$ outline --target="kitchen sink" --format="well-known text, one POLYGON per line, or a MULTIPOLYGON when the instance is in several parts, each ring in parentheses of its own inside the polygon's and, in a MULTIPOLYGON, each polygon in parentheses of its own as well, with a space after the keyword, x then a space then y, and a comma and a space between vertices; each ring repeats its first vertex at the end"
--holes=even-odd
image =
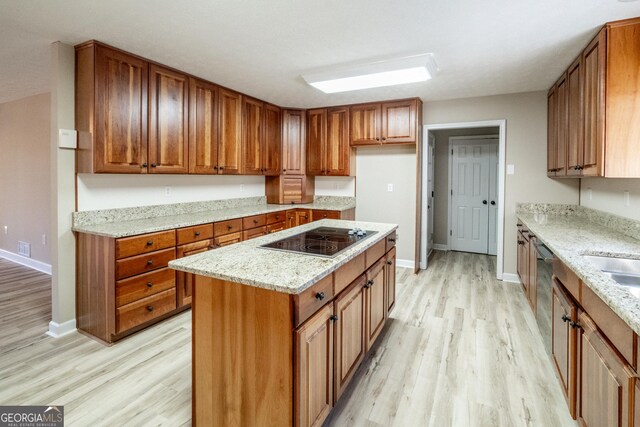
POLYGON ((618 284, 628 289, 636 297, 640 298, 640 259, 618 258, 602 256, 583 255, 584 259, 591 263, 614 280, 618 284))

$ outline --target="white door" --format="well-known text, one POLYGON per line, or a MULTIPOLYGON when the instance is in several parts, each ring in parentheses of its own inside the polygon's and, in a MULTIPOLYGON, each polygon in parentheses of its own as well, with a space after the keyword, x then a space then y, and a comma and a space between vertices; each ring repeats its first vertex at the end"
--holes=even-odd
POLYGON ((497 239, 498 197, 498 145, 496 139, 495 143, 490 145, 490 162, 489 193, 489 216, 488 239, 488 254, 496 256, 497 252, 497 239))
POLYGON ((450 248, 457 251, 484 253, 488 253, 489 199, 490 161, 490 147, 485 143, 472 140, 461 140, 456 141, 452 144, 451 179, 451 215, 450 248))
POLYGON ((431 132, 429 135, 427 151, 427 195, 426 199, 427 209, 427 254, 430 254, 433 249, 434 221, 434 168, 435 136, 431 132))

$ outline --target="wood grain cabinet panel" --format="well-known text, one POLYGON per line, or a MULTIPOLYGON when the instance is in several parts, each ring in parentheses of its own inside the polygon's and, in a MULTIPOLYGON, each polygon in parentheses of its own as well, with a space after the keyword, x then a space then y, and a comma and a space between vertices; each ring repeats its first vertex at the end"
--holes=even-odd
POLYGON ((396 296, 396 248, 394 247, 387 252, 385 259, 386 263, 385 268, 386 307, 387 311, 386 314, 387 318, 395 306, 396 296))
POLYGON ((286 221, 281 221, 281 222, 270 224, 266 226, 267 234, 273 233, 287 229, 286 225, 286 221))
POLYGON ((282 116, 280 107, 269 104, 265 104, 264 111, 264 128, 263 167, 263 174, 269 176, 276 176, 280 174, 281 168, 282 144, 282 116))
POLYGON ((306 124, 306 114, 304 110, 282 110, 282 174, 287 175, 305 175, 306 152, 305 144, 306 124))
POLYGON ((263 172, 264 141, 263 124, 263 119, 264 103, 260 101, 247 97, 243 97, 242 103, 243 107, 242 110, 243 124, 242 128, 243 152, 243 174, 262 174, 263 172))
POLYGON ((296 221, 296 209, 286 210, 286 228, 288 229, 297 226, 296 221))
POLYGON ((552 177, 556 177, 557 165, 557 135, 558 131, 557 114, 557 88, 555 84, 549 90, 547 97, 547 167, 547 176, 552 177))
POLYGON ((382 259, 368 270, 366 275, 367 279, 366 287, 366 312, 365 314, 366 346, 367 352, 371 347, 381 332, 385 322, 387 312, 384 281, 385 283, 385 275, 384 266, 386 263, 386 259, 382 259))
POLYGON ((312 219, 311 210, 303 209, 298 209, 295 211, 296 225, 297 226, 305 224, 312 222, 312 219))
POLYGON ((340 219, 341 217, 340 211, 326 210, 313 210, 312 213, 312 221, 316 221, 324 219, 340 219))
POLYGON ((181 228, 176 230, 176 240, 178 245, 181 245, 194 242, 212 238, 214 232, 213 223, 209 223, 205 224, 188 227, 181 228))
MULTIPOLYGON (((584 76, 583 94, 584 98, 584 137, 582 151, 581 165, 583 175, 601 176, 603 172, 603 154, 605 139, 605 123, 606 117, 605 96, 606 50, 606 29, 603 29, 593 41, 588 45, 583 54, 584 76)), ((638 57, 637 51, 634 56, 638 57)))
POLYGON ((381 144, 380 134, 381 122, 381 104, 377 103, 371 104, 363 104, 350 107, 350 142, 351 146, 381 144))
POLYGON ((173 247, 176 243, 176 235, 175 230, 168 230, 159 232, 116 239, 115 254, 116 259, 119 259, 132 256, 156 251, 162 249, 173 247))
POLYGON ((280 176, 266 177, 265 182, 265 190, 267 199, 267 203, 280 204, 290 204, 309 203, 313 201, 313 197, 315 185, 315 180, 313 176, 299 175, 278 175, 280 176))
POLYGON ((365 311, 366 301, 365 294, 366 276, 362 275, 351 284, 348 289, 341 293, 334 303, 337 320, 335 326, 335 345, 334 388, 335 402, 339 399, 352 378, 360 363, 366 354, 365 339, 365 311))
POLYGON ((130 257, 122 259, 116 261, 116 277, 118 280, 135 275, 155 270, 161 268, 167 267, 169 261, 175 259, 176 255, 175 248, 171 248, 145 254, 130 257))
POLYGON ((569 411, 573 418, 576 419, 577 377, 577 344, 578 330, 575 326, 578 321, 578 311, 577 306, 568 295, 556 277, 554 279, 552 293, 552 361, 558 375, 564 395, 568 405, 569 411))
POLYGON ((163 67, 151 64, 149 71, 149 164, 151 173, 188 173, 188 76, 163 67))
POLYGON ((243 221, 242 217, 237 219, 215 222, 214 225, 214 236, 216 237, 228 234, 237 232, 242 231, 243 221))
POLYGON ((214 245, 217 247, 221 247, 240 242, 242 241, 242 232, 236 232, 214 237, 214 245))
POLYGON ((583 105, 582 94, 583 90, 582 79, 582 57, 579 57, 569 68, 566 75, 566 122, 564 125, 566 129, 566 135, 563 142, 566 142, 566 158, 563 147, 558 146, 558 168, 556 176, 565 176, 578 175, 582 172, 580 168, 583 163, 584 140, 583 135, 583 105))
POLYGON ((75 119, 78 132, 78 173, 147 173, 147 119, 148 74, 149 64, 143 59, 95 42, 88 42, 76 47, 76 100, 75 119))
POLYGON ((383 144, 412 143, 416 143, 416 123, 418 107, 416 98, 402 101, 382 103, 381 108, 381 131, 382 133, 381 140, 383 144))
POLYGON ((556 84, 557 96, 557 120, 556 151, 555 155, 556 163, 556 176, 561 176, 563 172, 566 174, 567 153, 568 141, 568 105, 567 76, 565 72, 561 77, 556 84))
POLYGON ((242 97, 239 93, 230 91, 225 89, 219 89, 219 111, 218 115, 219 119, 218 124, 219 133, 218 140, 218 174, 238 174, 242 173, 242 162, 243 158, 242 149, 242 97))
POLYGON ((266 214, 266 224, 269 225, 281 222, 286 220, 286 212, 284 211, 280 211, 278 212, 274 212, 266 214))
POLYGON ((116 283, 116 306, 119 307, 166 290, 175 288, 176 284, 176 274, 180 274, 169 268, 165 268, 148 273, 135 276, 127 279, 121 280, 116 283))
POLYGON ((311 287, 300 294, 293 296, 293 306, 294 326, 298 327, 323 306, 332 300, 334 295, 333 290, 334 286, 333 281, 333 275, 329 274, 317 282, 311 287))
POLYGON ((121 333, 157 318, 176 309, 176 293, 175 289, 170 289, 123 306, 116 309, 116 333, 121 333))
POLYGON ((326 146, 327 109, 315 109, 307 111, 307 138, 306 151, 307 155, 306 168, 306 173, 310 175, 325 175, 324 163, 326 146))
POLYGON ((294 411, 296 415, 295 426, 321 426, 333 407, 333 355, 334 350, 333 305, 329 304, 320 310, 299 329, 295 333, 295 387, 296 393, 294 411))
POLYGON ((349 111, 348 107, 333 107, 335 108, 311 110, 308 113, 307 168, 307 174, 312 175, 347 176, 354 172, 352 150, 349 144, 349 111))
POLYGON ((192 77, 189 82, 190 95, 189 100, 189 174, 218 174, 218 86, 192 77))
MULTIPOLYGON (((176 271, 176 290, 177 306, 180 307, 188 306, 192 303, 193 287, 194 289, 196 275, 180 271, 176 271)), ((193 255, 211 250, 215 248, 213 238, 206 238, 203 240, 181 245, 176 248, 176 259, 193 255)), ((213 230, 211 230, 211 237, 213 233, 213 230)))

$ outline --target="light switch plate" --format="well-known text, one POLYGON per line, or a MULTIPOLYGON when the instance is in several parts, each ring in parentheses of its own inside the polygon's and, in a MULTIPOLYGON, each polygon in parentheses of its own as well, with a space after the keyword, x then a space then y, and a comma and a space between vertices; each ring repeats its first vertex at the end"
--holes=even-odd
POLYGON ((77 149, 77 131, 75 130, 63 129, 59 129, 58 144, 59 148, 73 149, 77 149))
POLYGON ((515 165, 513 164, 507 164, 507 166, 506 171, 507 175, 514 175, 515 171, 515 165))

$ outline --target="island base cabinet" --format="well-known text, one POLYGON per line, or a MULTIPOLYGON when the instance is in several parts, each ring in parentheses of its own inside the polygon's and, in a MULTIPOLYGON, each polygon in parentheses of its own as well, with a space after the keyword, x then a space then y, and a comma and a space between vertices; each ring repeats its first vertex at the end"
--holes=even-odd
POLYGON ((599 331, 591 318, 586 313, 580 312, 579 323, 583 330, 580 340, 580 370, 578 416, 579 425, 585 427, 612 427, 637 425, 637 422, 633 422, 634 404, 633 394, 635 390, 636 375, 633 371, 611 346, 599 331))
POLYGON ((367 272, 366 295, 366 347, 367 351, 370 349, 382 330, 384 326, 387 315, 387 309, 386 304, 387 298, 385 294, 386 289, 385 284, 385 274, 384 267, 387 261, 383 258, 371 267, 367 272))
POLYGON ((321 309, 300 328, 294 333, 295 349, 295 370, 296 374, 295 383, 296 394, 295 409, 295 426, 321 426, 333 407, 333 354, 334 348, 333 305, 330 304, 321 309))
POLYGON ((396 282, 396 250, 394 246, 386 255, 385 276, 385 282, 387 302, 386 301, 387 313, 387 319, 395 306, 396 282))

